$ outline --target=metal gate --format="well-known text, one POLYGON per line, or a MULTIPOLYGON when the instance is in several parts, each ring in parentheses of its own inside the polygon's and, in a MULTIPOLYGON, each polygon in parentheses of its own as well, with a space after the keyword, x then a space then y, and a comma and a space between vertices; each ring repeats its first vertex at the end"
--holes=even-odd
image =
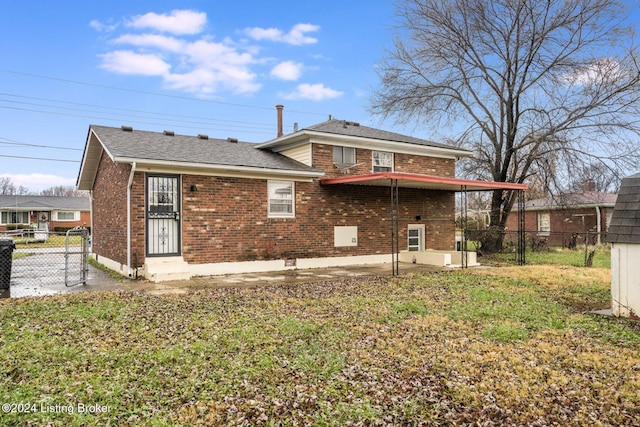
POLYGON ((67 231, 65 243, 65 286, 70 287, 81 283, 86 284, 88 275, 89 231, 86 227, 76 227, 67 231))

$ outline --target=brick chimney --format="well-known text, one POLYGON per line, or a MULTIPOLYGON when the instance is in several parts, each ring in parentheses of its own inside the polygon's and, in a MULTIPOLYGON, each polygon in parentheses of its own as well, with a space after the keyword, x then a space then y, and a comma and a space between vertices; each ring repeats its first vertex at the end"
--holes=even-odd
POLYGON ((283 117, 282 115, 284 106, 279 104, 277 106, 276 104, 277 114, 277 137, 279 137, 283 136, 283 117))
POLYGON ((596 185, 594 180, 592 179, 588 179, 584 181, 582 185, 582 192, 594 192, 596 189, 596 185))

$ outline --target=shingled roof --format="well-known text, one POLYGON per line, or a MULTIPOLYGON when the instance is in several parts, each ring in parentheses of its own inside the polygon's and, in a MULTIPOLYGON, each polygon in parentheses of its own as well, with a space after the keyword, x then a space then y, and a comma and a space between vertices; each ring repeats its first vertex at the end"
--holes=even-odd
POLYGON ((412 144, 448 149, 460 150, 460 148, 410 136, 383 130, 360 125, 359 123, 342 120, 333 119, 306 128, 301 130, 306 130, 339 135, 359 137, 412 144))
POLYGON ((612 243, 635 243, 640 244, 640 174, 636 174, 623 179, 620 188, 607 234, 607 242, 612 243))
POLYGON ((229 139, 219 139, 209 138, 205 135, 195 136, 178 135, 170 132, 163 133, 128 129, 92 125, 91 127, 111 157, 118 159, 132 159, 164 161, 193 164, 239 166, 267 169, 277 169, 293 171, 312 172, 317 170, 285 156, 265 150, 256 149, 256 144, 229 139))
POLYGON ((86 197, 44 196, 32 195, 0 195, 0 209, 41 210, 83 210, 88 211, 90 208, 90 199, 86 197))
POLYGON ((590 191, 580 193, 572 193, 556 195, 555 196, 530 200, 525 203, 525 210, 565 209, 570 208, 590 207, 595 206, 614 207, 617 196, 615 193, 609 193, 590 191))

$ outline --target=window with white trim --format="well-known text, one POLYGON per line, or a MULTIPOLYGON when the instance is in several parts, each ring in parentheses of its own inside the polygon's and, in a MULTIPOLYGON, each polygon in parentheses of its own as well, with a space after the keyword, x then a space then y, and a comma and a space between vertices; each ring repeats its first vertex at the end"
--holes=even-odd
POLYGON ((549 235, 550 231, 550 213, 548 212, 539 212, 537 215, 538 230, 538 234, 545 235, 549 235))
POLYGON ((294 183, 285 181, 268 181, 268 217, 295 217, 294 204, 294 183))
POLYGON ((388 152, 372 151, 372 158, 373 172, 393 172, 393 153, 388 152))
POLYGON ((356 163, 356 159, 355 148, 350 147, 334 146, 333 149, 333 164, 344 164, 353 165, 356 163))
POLYGON ((408 239, 408 251, 412 252, 419 252, 424 251, 424 243, 425 225, 421 224, 410 224, 408 227, 408 231, 407 235, 408 239))
POLYGON ((74 221, 79 219, 79 212, 73 211, 57 211, 56 214, 56 220, 59 221, 74 221))
POLYGON ((0 223, 5 224, 30 224, 30 217, 29 212, 13 211, 2 211, 0 217, 0 223))

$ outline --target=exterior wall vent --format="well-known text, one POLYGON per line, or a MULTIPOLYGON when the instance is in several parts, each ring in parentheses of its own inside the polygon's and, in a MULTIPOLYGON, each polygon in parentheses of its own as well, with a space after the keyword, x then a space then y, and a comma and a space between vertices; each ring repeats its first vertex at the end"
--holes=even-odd
POLYGON ((204 134, 197 134, 198 138, 203 140, 207 140, 209 139, 208 135, 204 134))
POLYGON ((228 137, 227 140, 227 142, 236 143, 238 142, 238 139, 236 138, 228 137))
POLYGON ((164 135, 169 136, 175 136, 175 132, 170 130, 164 130, 164 135))
POLYGON ((127 126, 123 125, 122 127, 121 125, 121 129, 126 132, 131 132, 133 131, 133 127, 131 126, 127 126))

